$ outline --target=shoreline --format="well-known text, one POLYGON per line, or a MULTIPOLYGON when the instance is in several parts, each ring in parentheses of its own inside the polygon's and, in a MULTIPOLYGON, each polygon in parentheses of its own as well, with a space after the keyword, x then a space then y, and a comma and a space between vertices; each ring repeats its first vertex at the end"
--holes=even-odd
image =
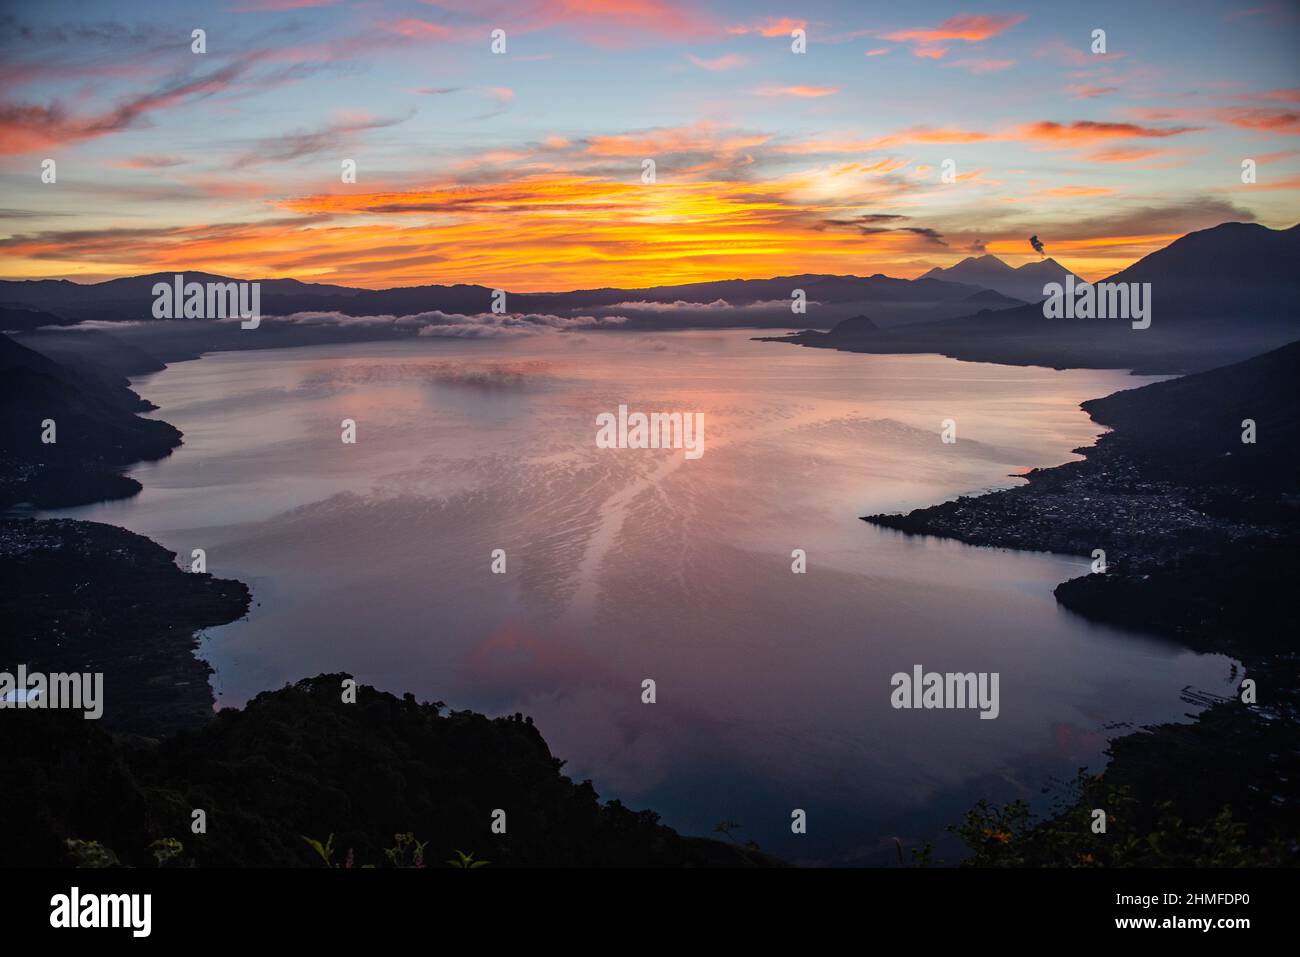
POLYGON ((1185 723, 1155 725, 1110 740, 1107 764, 1091 777, 1081 772, 1075 801, 1035 821, 1022 801, 998 807, 981 801, 956 829, 975 852, 969 866, 1235 866, 1243 863, 1296 864, 1300 850, 1290 831, 1300 808, 1300 754, 1295 747, 1300 699, 1300 663, 1290 643, 1300 626, 1287 600, 1295 583, 1292 568, 1300 541, 1300 499, 1294 489, 1295 398, 1292 394, 1300 342, 1234 366, 1153 384, 1081 403, 1094 421, 1109 428, 1073 462, 1029 471, 1024 485, 892 515, 864 515, 861 520, 910 535, 932 535, 982 546, 1054 552, 1093 560, 1093 573, 1061 582, 1053 590, 1059 605, 1089 620, 1173 639, 1195 651, 1230 655, 1243 665, 1237 698, 1214 701, 1185 688, 1184 701, 1207 706, 1185 723), (1231 445, 1252 409, 1274 428, 1267 454, 1253 455, 1252 445, 1231 445), (1111 808, 1113 841, 1086 842, 1093 808, 1111 808), (1229 410, 1207 415, 1205 403, 1217 395, 1229 410))
POLYGON ((11 627, 0 646, 4 659, 25 663, 32 672, 88 671, 104 673, 109 705, 101 721, 112 730, 154 736, 198 726, 211 718, 215 705, 210 666, 196 654, 201 630, 235 621, 247 613, 252 597, 245 583, 182 570, 175 562, 176 555, 148 538, 117 526, 69 519, 5 518, 0 518, 0 574, 7 586, 0 598, 0 609, 11 627))

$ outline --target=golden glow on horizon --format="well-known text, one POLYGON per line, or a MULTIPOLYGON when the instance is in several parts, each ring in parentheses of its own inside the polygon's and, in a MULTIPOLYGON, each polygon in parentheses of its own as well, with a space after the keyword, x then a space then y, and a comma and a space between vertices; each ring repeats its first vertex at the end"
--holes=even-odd
MULTIPOLYGON (((877 225, 863 225, 863 211, 925 200, 926 194, 885 175, 899 168, 893 161, 840 164, 760 182, 704 180, 647 184, 552 173, 484 185, 438 184, 417 191, 319 194, 277 200, 280 215, 268 221, 216 226, 195 225, 135 233, 89 230, 73 239, 16 236, 0 256, 0 276, 20 278, 80 278, 84 281, 162 271, 204 271, 247 278, 287 277, 365 287, 468 283, 526 292, 602 286, 630 288, 736 278, 765 278, 806 273, 875 274, 913 278, 935 264, 947 265, 972 253, 908 226, 910 214, 890 213, 877 225)), ((1164 233, 1078 239, 1050 244, 1048 251, 1091 280, 1108 275, 1178 237, 1164 233)), ((1016 264, 1035 258, 1023 238, 988 241, 985 249, 1016 264)))

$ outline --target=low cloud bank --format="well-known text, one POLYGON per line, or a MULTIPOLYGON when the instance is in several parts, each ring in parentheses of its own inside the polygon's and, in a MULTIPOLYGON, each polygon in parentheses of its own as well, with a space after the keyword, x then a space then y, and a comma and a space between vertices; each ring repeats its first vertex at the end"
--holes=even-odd
POLYGON ((330 326, 344 328, 390 326, 397 329, 414 330, 416 335, 464 338, 497 338, 543 334, 573 330, 620 326, 628 320, 625 316, 594 317, 590 316, 563 317, 551 314, 485 313, 466 315, 434 310, 405 316, 382 315, 350 316, 337 312, 303 312, 275 318, 271 321, 306 326, 330 326))

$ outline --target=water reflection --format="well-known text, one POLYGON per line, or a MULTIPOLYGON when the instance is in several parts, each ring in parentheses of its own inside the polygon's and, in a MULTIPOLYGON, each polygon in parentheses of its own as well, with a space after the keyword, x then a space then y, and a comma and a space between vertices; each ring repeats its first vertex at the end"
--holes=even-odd
POLYGON ((979 797, 1037 796, 1044 783, 1100 758, 1108 724, 1179 719, 1181 687, 1226 688, 1227 661, 1083 621, 1055 606, 1051 588, 1088 568, 1084 558, 1016 553, 904 536, 857 521, 859 514, 910 508, 1014 482, 1007 474, 1063 461, 1097 434, 1077 402, 1142 383, 1121 373, 1007 368, 939 358, 849 355, 751 342, 745 332, 552 336, 505 342, 427 341, 226 354, 174 366, 136 385, 186 437, 173 457, 134 470, 146 490, 134 500, 59 513, 129 526, 184 554, 205 547, 211 572, 248 581, 258 603, 248 620, 213 630, 204 645, 223 704, 238 705, 258 691, 324 671, 345 670, 378 687, 487 711, 530 713, 575 778, 592 777, 603 795, 661 811, 670 825, 701 834, 723 819, 742 822, 741 835, 794 860, 873 862, 893 855, 892 837, 931 838, 979 797), (1002 714, 988 722, 973 711, 895 711, 889 706, 890 676, 918 664, 939 671, 998 671, 1002 714), (624 404, 634 409, 705 413, 707 452, 694 462, 675 451, 597 449, 596 416, 624 404), (808 810, 808 835, 790 835, 791 809, 808 810), (958 444, 939 442, 940 421, 957 420, 958 444), (341 419, 357 421, 357 445, 340 443, 341 419), (506 551, 507 574, 489 574, 490 554, 506 551), (793 549, 807 552, 808 573, 791 574, 793 549), (656 681, 657 703, 641 703, 644 678, 656 681))

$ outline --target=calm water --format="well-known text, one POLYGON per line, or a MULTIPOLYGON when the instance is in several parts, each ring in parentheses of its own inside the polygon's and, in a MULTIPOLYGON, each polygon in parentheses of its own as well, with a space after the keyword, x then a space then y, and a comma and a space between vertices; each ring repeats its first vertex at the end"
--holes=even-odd
POLYGON ((429 340, 212 355, 138 380, 135 385, 186 438, 171 458, 132 471, 145 489, 136 499, 58 513, 128 526, 181 553, 206 548, 210 572, 250 583, 256 604, 246 620, 210 631, 203 644, 223 706, 320 671, 349 671, 368 684, 481 711, 531 714, 573 778, 591 777, 602 796, 656 809, 677 829, 702 834, 724 819, 742 823, 739 835, 791 860, 848 863, 891 861, 894 835, 908 842, 935 838, 979 797, 1050 800, 1043 790, 1099 757, 1116 726, 1182 718, 1184 686, 1226 692, 1229 661, 1083 621, 1055 605, 1053 585, 1088 570, 1085 559, 977 548, 874 529, 856 516, 923 505, 1016 482, 1007 474, 1063 461, 1098 433, 1077 402, 1145 382, 1116 372, 1030 370, 924 357, 874 357, 750 342, 748 332, 546 336, 504 341, 429 340), (937 671, 999 671, 1001 717, 980 721, 975 711, 896 711, 889 706, 890 676, 918 664, 937 671), (688 462, 680 451, 597 449, 594 417, 623 403, 635 411, 704 411, 705 455, 688 462), (790 835, 791 809, 808 811, 809 834, 790 835), (957 421, 957 445, 939 442, 940 421, 957 421), (791 574, 792 549, 807 550, 808 574, 791 574), (357 445, 340 442, 341 419, 357 421, 357 445), (507 551, 507 574, 490 574, 490 552, 507 551), (641 703, 642 679, 657 681, 657 704, 641 703))

